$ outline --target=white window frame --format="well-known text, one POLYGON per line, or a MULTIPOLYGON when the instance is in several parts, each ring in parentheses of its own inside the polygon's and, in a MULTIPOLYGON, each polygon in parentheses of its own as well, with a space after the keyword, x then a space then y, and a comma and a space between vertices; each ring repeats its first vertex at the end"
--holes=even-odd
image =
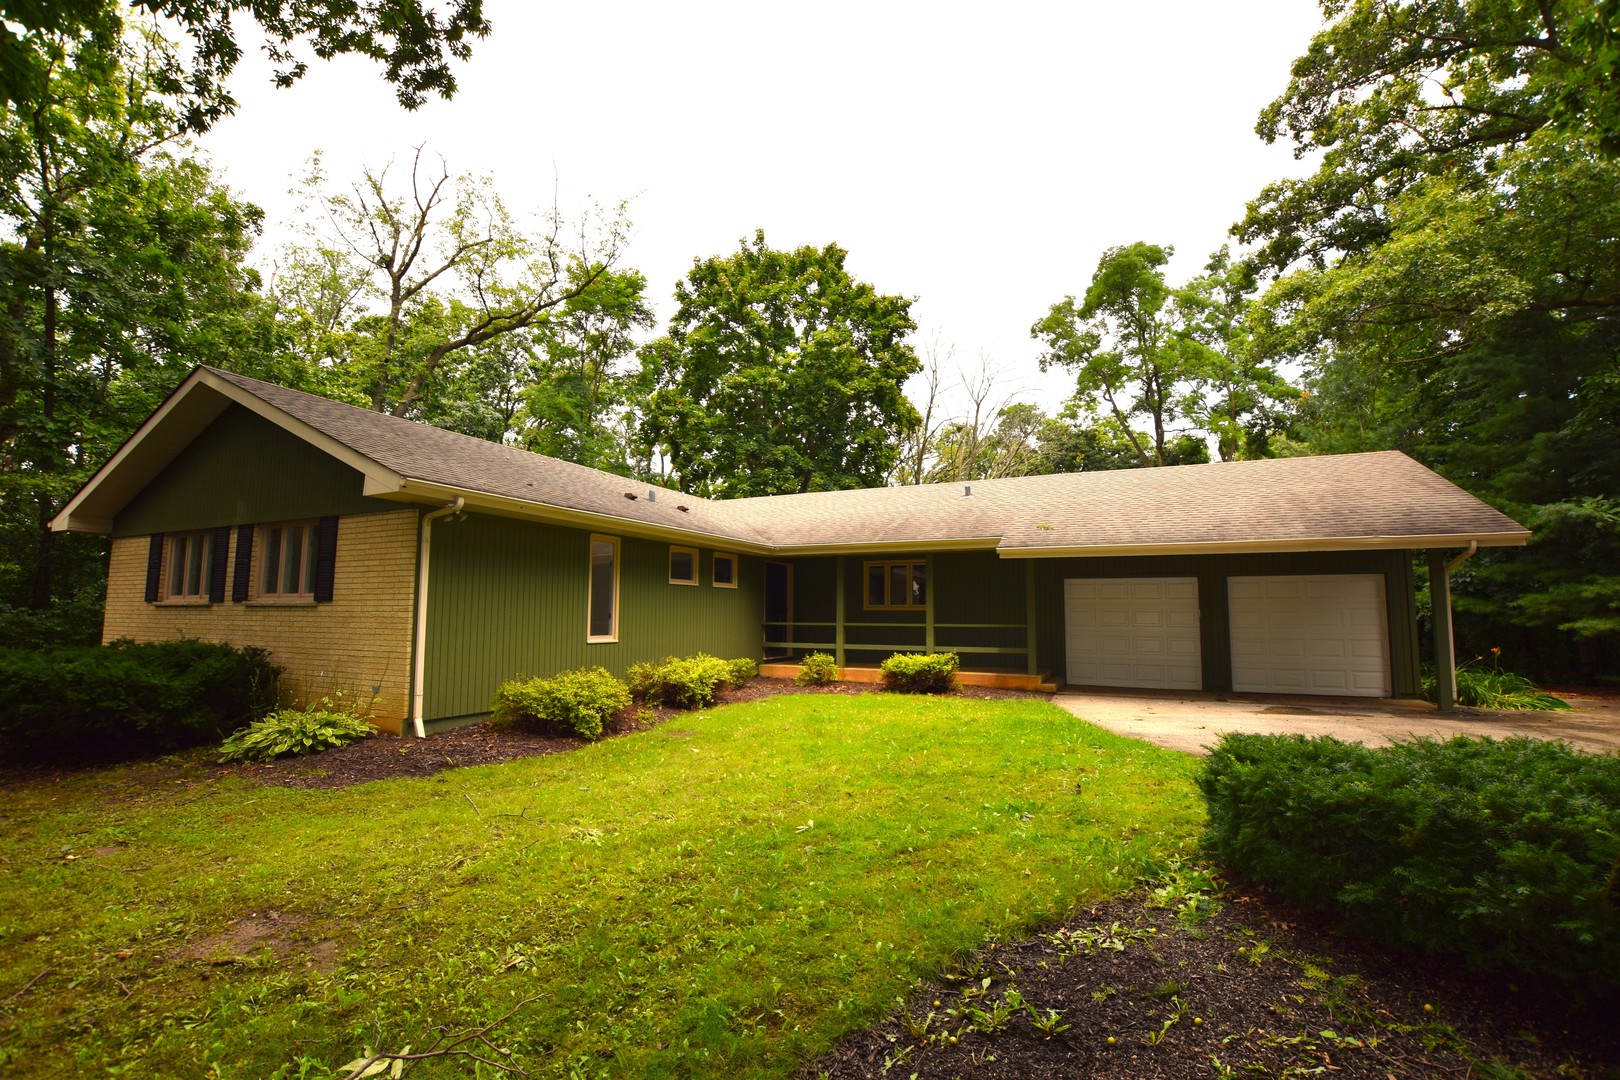
POLYGON ((711 585, 715 588, 725 588, 734 589, 738 588, 738 580, 740 569, 740 559, 735 553, 715 552, 713 556, 714 566, 711 570, 711 585), (731 581, 723 582, 719 579, 718 564, 723 560, 729 562, 731 569, 731 581))
POLYGON ((587 643, 613 643, 618 641, 621 559, 620 538, 613 536, 590 534, 587 556, 587 643), (592 634, 592 619, 595 607, 596 550, 598 542, 610 545, 613 565, 611 623, 609 634, 604 635, 592 634))
POLYGON ((162 567, 162 602, 180 604, 207 604, 211 602, 211 581, 213 561, 213 529, 170 534, 164 538, 164 559, 162 567), (186 566, 193 551, 200 553, 200 563, 194 583, 186 566))
POLYGON ((700 552, 695 548, 671 545, 669 549, 668 564, 668 583, 673 585, 696 586, 700 584, 700 552), (674 573, 674 562, 677 554, 684 554, 690 557, 692 571, 692 575, 690 579, 677 578, 674 573))
POLYGON ((316 520, 260 524, 255 527, 250 595, 259 602, 298 604, 313 603, 319 553, 319 528, 316 520), (286 533, 288 529, 302 529, 300 578, 298 590, 287 590, 286 533), (277 553, 275 578, 273 584, 266 580, 270 567, 269 561, 273 536, 277 553))

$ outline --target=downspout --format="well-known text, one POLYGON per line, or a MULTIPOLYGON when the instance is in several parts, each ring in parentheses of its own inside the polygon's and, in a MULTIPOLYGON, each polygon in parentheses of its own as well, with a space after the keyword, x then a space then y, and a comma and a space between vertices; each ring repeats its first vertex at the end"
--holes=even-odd
POLYGON ((459 513, 465 505, 464 497, 457 496, 453 501, 424 515, 422 519, 419 546, 416 627, 412 689, 411 716, 415 737, 425 738, 425 725, 423 713, 427 606, 432 523, 439 518, 459 513))
POLYGON ((1454 709, 1456 700, 1456 670, 1450 587, 1451 574, 1458 566, 1477 553, 1479 543, 1471 540, 1468 548, 1449 562, 1442 563, 1436 551, 1431 557, 1431 605, 1435 634, 1437 703, 1441 712, 1449 712, 1454 709))

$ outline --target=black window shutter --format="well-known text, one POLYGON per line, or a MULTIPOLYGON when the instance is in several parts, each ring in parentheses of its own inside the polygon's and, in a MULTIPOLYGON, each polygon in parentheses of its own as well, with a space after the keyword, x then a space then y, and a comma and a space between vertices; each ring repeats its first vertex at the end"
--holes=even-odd
POLYGON ((318 603, 331 602, 333 598, 338 525, 338 519, 335 515, 319 519, 314 588, 314 600, 318 603))
POLYGON ((237 527, 235 561, 233 576, 231 600, 236 603, 244 602, 249 598, 252 551, 253 525, 242 525, 237 527))
POLYGON ((145 603, 158 603, 160 589, 164 534, 157 533, 150 536, 149 552, 145 592, 145 603))
POLYGON ((211 563, 209 581, 209 603, 224 603, 225 596, 227 564, 231 531, 229 526, 221 526, 214 530, 211 546, 211 563))

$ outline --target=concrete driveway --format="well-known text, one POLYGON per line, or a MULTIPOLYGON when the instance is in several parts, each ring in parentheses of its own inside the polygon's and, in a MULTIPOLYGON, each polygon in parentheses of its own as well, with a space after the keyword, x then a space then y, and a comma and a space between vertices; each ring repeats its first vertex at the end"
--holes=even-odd
POLYGON ((1084 719, 1119 734, 1140 738, 1160 746, 1202 755, 1226 732, 1326 735, 1373 745, 1424 735, 1443 738, 1458 734, 1502 738, 1518 735, 1564 740, 1592 752, 1620 751, 1620 697, 1559 693, 1577 710, 1573 712, 1508 712, 1461 708, 1447 716, 1428 703, 1389 699, 1341 698, 1142 691, 1064 690, 1054 695, 1053 702, 1084 719))

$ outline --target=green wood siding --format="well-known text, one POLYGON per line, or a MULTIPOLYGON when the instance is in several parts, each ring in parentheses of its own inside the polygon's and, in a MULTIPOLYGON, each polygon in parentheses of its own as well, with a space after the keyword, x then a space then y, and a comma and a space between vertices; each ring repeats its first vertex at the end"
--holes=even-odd
POLYGON ((1197 577, 1199 584, 1203 677, 1206 690, 1231 690, 1231 665, 1227 578, 1233 576, 1321 574, 1384 574, 1390 649, 1392 691, 1396 697, 1418 697, 1419 681, 1416 615, 1411 551, 1297 553, 1207 556, 1142 556, 1040 560, 1037 572, 1039 607, 1039 666, 1062 676, 1065 655, 1063 599, 1063 581, 1068 578, 1172 576, 1197 577))
POLYGON ((401 504, 364 496, 362 474, 242 406, 232 405, 195 439, 177 458, 117 515, 112 535, 117 537, 334 515, 347 515, 398 510, 401 504))
POLYGON ((699 586, 668 584, 668 544, 621 536, 618 642, 586 643, 589 532, 471 513, 460 521, 441 519, 433 524, 428 605, 424 714, 429 720, 483 715, 499 682, 518 675, 547 675, 572 668, 600 665, 622 676, 631 663, 702 651, 725 658, 760 657, 763 596, 763 560, 740 556, 737 589, 712 587, 713 549, 700 548, 699 586))

